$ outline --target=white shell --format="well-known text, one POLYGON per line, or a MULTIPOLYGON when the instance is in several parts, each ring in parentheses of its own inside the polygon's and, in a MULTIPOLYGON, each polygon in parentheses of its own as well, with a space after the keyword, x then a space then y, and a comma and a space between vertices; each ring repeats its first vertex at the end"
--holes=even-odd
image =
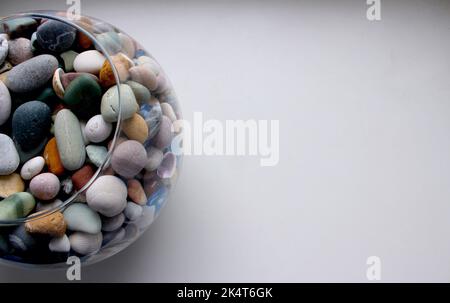
POLYGON ((142 216, 143 211, 142 206, 139 205, 133 202, 128 202, 126 207, 124 211, 125 216, 131 221, 133 221, 137 219, 142 216))
POLYGON ((110 218, 106 217, 103 217, 102 220, 102 230, 107 232, 111 232, 116 230, 122 226, 125 220, 125 216, 122 212, 118 215, 110 218))
POLYGON ((31 180, 32 178, 40 173, 44 167, 45 163, 45 159, 43 157, 39 156, 34 158, 33 158, 26 162, 23 166, 20 174, 23 180, 31 180))
POLYGON ((50 240, 49 245, 49 250, 53 252, 69 252, 70 250, 70 242, 68 237, 65 235, 63 236, 58 238, 54 238, 50 240))
POLYGON ((103 237, 101 232, 97 234, 89 234, 81 232, 76 232, 71 234, 69 238, 70 244, 72 249, 76 252, 82 255, 88 255, 92 254, 96 252, 101 248, 103 237))
POLYGON ((158 176, 162 179, 169 179, 174 175, 176 168, 176 158, 175 154, 171 152, 167 152, 164 156, 162 162, 158 168, 157 172, 158 176))

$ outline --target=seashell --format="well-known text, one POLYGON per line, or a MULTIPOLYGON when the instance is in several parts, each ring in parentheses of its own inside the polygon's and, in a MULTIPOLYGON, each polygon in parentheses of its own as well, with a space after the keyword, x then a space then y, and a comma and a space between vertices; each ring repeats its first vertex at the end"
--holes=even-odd
POLYGON ((52 84, 53 89, 56 94, 60 99, 64 99, 65 89, 61 81, 61 78, 64 73, 63 69, 62 68, 58 68, 54 73, 53 75, 52 84))
POLYGON ((68 237, 66 236, 68 235, 64 235, 61 237, 55 237, 50 240, 49 245, 49 250, 53 252, 69 252, 70 250, 70 242, 68 237))
POLYGON ((141 206, 133 202, 128 202, 126 207, 124 211, 125 216, 131 221, 137 220, 140 216, 141 217, 143 211, 141 206))
POLYGON ((157 172, 158 176, 162 179, 168 179, 172 177, 173 176, 176 169, 176 155, 171 152, 167 152, 164 156, 160 166, 158 167, 157 172))
POLYGON ((110 232, 116 230, 122 226, 125 220, 125 215, 122 213, 119 214, 113 217, 102 217, 102 231, 110 232))
POLYGON ((147 197, 146 196, 143 188, 141 184, 138 180, 134 179, 130 179, 127 183, 128 195, 131 199, 134 202, 140 205, 145 205, 147 201, 147 197))
POLYGON ((76 231, 83 232, 91 234, 96 234, 100 232, 102 225, 100 217, 97 212, 94 211, 85 204, 81 203, 74 203, 69 206, 63 213, 65 221, 67 222, 67 228, 72 231, 76 231))
POLYGON ((71 234, 69 238, 71 248, 77 253, 84 255, 89 255, 97 252, 101 248, 103 237, 101 232, 96 234, 91 234, 80 232, 76 232, 71 234))

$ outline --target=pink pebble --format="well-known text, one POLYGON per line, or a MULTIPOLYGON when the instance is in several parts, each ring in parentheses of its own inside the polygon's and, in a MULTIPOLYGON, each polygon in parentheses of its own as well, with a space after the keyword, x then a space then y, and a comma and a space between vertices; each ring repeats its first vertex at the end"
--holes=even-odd
POLYGON ((33 195, 38 199, 43 200, 50 200, 56 197, 60 189, 60 182, 57 176, 51 173, 43 173, 36 176, 31 180, 30 185, 30 190, 33 195))

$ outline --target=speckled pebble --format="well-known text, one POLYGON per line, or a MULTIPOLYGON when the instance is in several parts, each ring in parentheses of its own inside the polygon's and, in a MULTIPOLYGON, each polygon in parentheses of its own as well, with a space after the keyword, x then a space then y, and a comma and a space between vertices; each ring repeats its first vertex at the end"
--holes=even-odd
POLYGON ((34 177, 30 182, 30 190, 33 195, 37 198, 41 200, 51 200, 56 197, 60 189, 60 182, 57 176, 51 173, 43 173, 34 177))
POLYGON ((41 87, 49 81, 58 67, 58 61, 53 55, 39 55, 28 60, 16 66, 11 70, 8 73, 5 80, 5 85, 12 91, 18 93, 25 93, 30 92, 41 87), (39 73, 35 72, 39 69, 39 73))
POLYGON ((25 188, 25 185, 22 179, 19 174, 13 173, 13 174, 5 176, 0 176, 0 197, 2 198, 6 198, 14 193, 23 192, 25 188))
POLYGON ((17 65, 33 57, 33 54, 30 40, 25 38, 16 38, 18 39, 10 40, 9 43, 8 59, 13 65, 17 65))
POLYGON ((137 141, 132 140, 128 140, 118 145, 114 151, 111 159, 111 163, 113 168, 115 172, 122 176, 126 178, 132 178, 138 174, 145 166, 147 163, 147 153, 145 149, 142 144, 137 141))
POLYGON ((112 124, 107 122, 103 119, 102 115, 97 115, 93 117, 88 121, 84 130, 87 140, 94 143, 99 143, 107 139, 111 133, 112 131, 112 124))

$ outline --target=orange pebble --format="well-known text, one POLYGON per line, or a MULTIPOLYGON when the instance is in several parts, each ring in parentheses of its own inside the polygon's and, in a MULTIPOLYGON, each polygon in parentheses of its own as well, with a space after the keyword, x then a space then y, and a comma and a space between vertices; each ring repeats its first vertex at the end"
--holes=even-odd
POLYGON ((50 172, 58 176, 63 174, 64 172, 64 168, 61 161, 57 147, 56 137, 53 137, 47 144, 44 150, 44 152, 43 156, 50 172))

